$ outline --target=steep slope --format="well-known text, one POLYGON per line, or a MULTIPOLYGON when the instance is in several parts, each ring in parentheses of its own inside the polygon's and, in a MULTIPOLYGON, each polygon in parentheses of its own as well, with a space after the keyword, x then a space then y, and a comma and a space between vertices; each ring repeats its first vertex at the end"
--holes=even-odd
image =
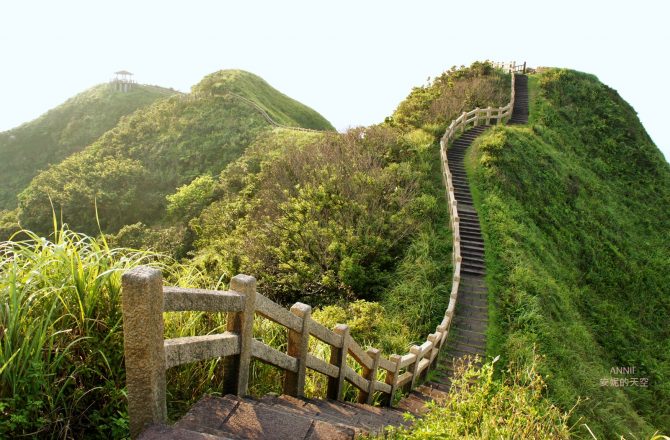
POLYGON ((178 93, 173 90, 153 86, 137 85, 126 93, 117 92, 110 84, 101 84, 83 92, 34 120, 11 130, 0 133, 0 178, 2 182, 0 189, 0 209, 14 209, 17 205, 16 197, 40 171, 53 164, 57 164, 73 153, 80 151, 118 123, 120 118, 159 99, 178 93))
POLYGON ((224 95, 230 93, 236 94, 252 101, 268 113, 275 122, 283 125, 320 130, 334 130, 333 126, 322 116, 317 112, 280 92, 272 87, 264 80, 258 76, 242 70, 223 70, 206 76, 198 85, 193 87, 194 94, 202 93, 218 95, 224 95))
POLYGON ((494 351, 509 361, 526 364, 536 351, 545 356, 540 372, 547 378, 549 397, 565 409, 571 408, 579 397, 589 399, 576 407, 573 422, 585 423, 602 439, 630 433, 645 436, 657 429, 670 430, 670 328, 667 324, 670 307, 670 167, 642 127, 633 109, 613 90, 599 82, 594 76, 567 70, 552 69, 530 78, 531 112, 528 126, 498 127, 482 135, 466 159, 485 238, 488 280, 496 308, 491 321, 494 351))
MULTIPOLYGON (((290 107, 284 105, 287 97, 274 102, 273 98, 282 95, 254 75, 238 71, 232 76, 223 71, 208 77, 195 87, 196 93, 173 97, 144 108, 125 119, 89 147, 37 176, 20 196, 19 220, 22 226, 41 232, 49 231, 51 213, 50 198, 57 213, 62 213, 63 220, 76 230, 93 233, 98 230, 95 214, 96 204, 102 230, 113 232, 125 225, 140 222, 151 224, 162 220, 165 209, 167 195, 201 175, 216 175, 232 160, 236 159, 259 134, 271 128, 264 115, 253 105, 227 92, 217 93, 210 88, 209 81, 221 77, 233 89, 241 94, 265 96, 267 107, 282 109, 283 113, 275 115, 282 123, 299 126, 305 115, 326 121, 313 111, 293 101, 290 107), (252 86, 247 86, 250 79, 255 81, 252 86)), ((326 123, 312 123, 312 127, 331 127, 326 123)))

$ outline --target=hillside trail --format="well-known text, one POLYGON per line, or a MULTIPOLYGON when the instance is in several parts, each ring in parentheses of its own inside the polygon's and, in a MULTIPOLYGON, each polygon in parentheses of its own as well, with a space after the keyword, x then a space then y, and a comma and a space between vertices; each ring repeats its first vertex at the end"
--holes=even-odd
MULTIPOLYGON (((439 401, 447 398, 455 367, 460 362, 481 362, 486 353, 486 333, 488 322, 488 292, 485 281, 486 274, 484 245, 478 215, 474 205, 463 160, 467 149, 475 139, 491 126, 481 125, 464 132, 448 150, 448 161, 453 181, 460 219, 461 249, 461 279, 455 317, 450 329, 446 350, 438 360, 438 365, 426 382, 413 390, 393 408, 321 399, 297 398, 285 395, 267 395, 261 398, 241 397, 230 395, 221 397, 205 396, 184 416, 172 426, 154 426, 144 431, 139 438, 143 440, 167 439, 180 440, 248 439, 326 439, 330 440, 351 439, 363 434, 381 433, 387 425, 397 426, 408 423, 402 415, 406 412, 419 416, 426 411, 425 403, 435 400, 439 401)), ((515 100, 512 116, 507 124, 526 124, 528 119, 528 99, 527 76, 517 74, 515 80, 515 100)))

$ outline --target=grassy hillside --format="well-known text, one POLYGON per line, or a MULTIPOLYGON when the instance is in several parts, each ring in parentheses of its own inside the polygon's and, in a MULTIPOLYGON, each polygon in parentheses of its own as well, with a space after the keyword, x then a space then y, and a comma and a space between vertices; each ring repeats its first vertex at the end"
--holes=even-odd
POLYGON ((236 71, 232 77, 225 71, 207 77, 193 89, 202 93, 172 97, 144 108, 121 120, 119 124, 81 152, 38 175, 20 196, 19 220, 22 226, 43 233, 51 228, 51 200, 57 213, 75 230, 91 233, 98 231, 95 215, 96 204, 102 231, 114 232, 127 225, 139 222, 154 224, 164 219, 167 196, 202 175, 217 176, 230 161, 236 159, 259 134, 271 127, 258 109, 230 94, 205 93, 213 78, 225 78, 227 85, 241 94, 264 97, 261 101, 270 108, 281 109, 275 116, 284 123, 299 126, 305 121, 307 126, 329 128, 330 124, 313 111, 284 96, 253 75, 236 71))
POLYGON ((272 87, 265 81, 256 75, 242 70, 223 70, 207 76, 197 85, 193 87, 193 92, 218 95, 224 95, 228 93, 237 94, 254 102, 267 112, 275 122, 283 125, 307 128, 318 130, 334 130, 331 124, 317 112, 285 95, 272 87))
POLYGON ((81 150, 117 124, 120 118, 159 99, 178 93, 173 90, 152 86, 137 85, 127 93, 120 93, 108 84, 101 84, 74 97, 36 119, 11 130, 0 133, 0 178, 2 182, 0 189, 0 209, 13 210, 17 205, 17 196, 40 171, 53 164, 57 164, 72 154, 81 150))
POLYGON ((496 127, 474 144, 468 160, 486 243, 488 278, 494 308, 491 352, 522 364, 534 357, 534 350, 546 356, 539 369, 547 378, 549 398, 567 410, 580 398, 585 399, 573 413, 573 422, 585 423, 601 438, 647 435, 655 429, 670 430, 670 298, 670 167, 642 127, 633 109, 613 90, 599 82, 594 76, 567 70, 553 69, 531 78, 531 117, 528 127, 496 127), (612 373, 612 367, 635 367, 631 374, 612 373))

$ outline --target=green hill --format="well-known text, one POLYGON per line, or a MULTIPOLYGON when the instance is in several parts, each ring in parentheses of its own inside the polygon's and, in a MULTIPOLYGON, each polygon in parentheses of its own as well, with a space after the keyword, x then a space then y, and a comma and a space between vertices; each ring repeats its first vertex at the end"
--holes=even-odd
POLYGON ((19 196, 19 220, 22 226, 43 233, 52 229, 50 202, 66 223, 76 230, 92 233, 99 231, 95 214, 96 206, 103 232, 115 232, 125 225, 137 223, 154 224, 164 219, 167 196, 202 175, 217 176, 230 161, 236 159, 255 138, 272 127, 258 108, 236 95, 243 95, 265 107, 275 120, 283 124, 313 128, 331 129, 331 125, 317 113, 281 94, 255 75, 239 71, 222 71, 211 75, 195 86, 193 94, 176 96, 156 102, 121 120, 119 124, 81 152, 39 174, 19 196), (226 91, 234 90, 235 95, 226 91))
POLYGON ((269 85, 266 81, 254 74, 240 70, 223 70, 207 76, 197 85, 192 88, 194 94, 205 93, 203 94, 225 95, 231 93, 236 94, 254 102, 270 115, 275 122, 282 125, 306 128, 318 130, 334 130, 333 126, 317 112, 280 92, 269 85))
POLYGON ((576 431, 589 435, 580 425, 585 422, 599 438, 615 438, 630 432, 643 439, 655 429, 670 430, 670 234, 670 167, 645 131, 632 108, 618 94, 591 75, 563 69, 552 69, 530 78, 531 114, 528 126, 499 127, 484 135, 470 152, 468 162, 485 239, 494 328, 491 334, 489 352, 522 364, 532 358, 534 350, 546 357, 540 368, 548 383, 548 397, 567 410, 580 398, 585 399, 576 409, 572 421, 582 418, 576 431), (634 372, 622 375, 611 368, 634 367, 634 372))
POLYGON ((11 130, 0 133, 0 177, 2 181, 0 188, 0 209, 14 209, 17 205, 17 196, 40 171, 53 164, 57 164, 72 154, 81 150, 117 124, 120 118, 159 99, 178 93, 173 90, 153 86, 137 85, 126 93, 117 92, 110 84, 101 84, 79 94, 34 120, 11 130))

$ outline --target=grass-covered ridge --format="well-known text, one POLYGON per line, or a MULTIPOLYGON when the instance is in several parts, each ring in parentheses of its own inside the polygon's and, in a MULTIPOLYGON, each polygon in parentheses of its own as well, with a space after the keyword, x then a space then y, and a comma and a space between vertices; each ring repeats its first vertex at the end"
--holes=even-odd
POLYGON ((204 175, 217 176, 227 164, 238 157, 262 133, 270 129, 271 125, 257 108, 229 93, 205 93, 209 79, 224 76, 226 85, 238 94, 259 97, 259 103, 271 109, 279 109, 272 115, 287 125, 330 128, 330 124, 314 111, 276 91, 259 78, 243 72, 230 76, 215 73, 193 88, 199 93, 171 97, 141 109, 126 118, 88 147, 36 176, 19 197, 18 219, 22 227, 44 233, 50 229, 51 205, 73 229, 91 234, 99 232, 95 212, 97 207, 101 229, 106 232, 116 232, 124 226, 138 223, 149 224, 170 224, 171 220, 166 218, 167 196, 176 192, 178 188, 204 175))
MULTIPOLYGON (((101 225, 128 224, 147 212, 151 194, 164 205, 166 217, 159 216, 159 228, 149 230, 136 222, 123 228, 111 241, 143 245, 148 242, 181 241, 170 225, 178 224, 194 237, 192 260, 162 266, 168 283, 182 286, 223 289, 229 276, 245 271, 259 278, 260 291, 287 305, 297 300, 320 306, 313 316, 328 326, 345 321, 358 341, 392 353, 404 353, 440 321, 448 298, 447 283, 450 278, 451 240, 440 172, 437 140, 430 129, 389 124, 354 129, 345 134, 305 132, 270 127, 257 110, 232 96, 199 93, 185 98, 170 98, 132 115, 80 154, 34 180, 44 189, 57 188, 52 192, 58 214, 62 200, 84 200, 81 209, 62 210, 67 222, 84 221, 85 209, 91 211, 86 227, 98 233, 93 210, 96 201, 101 225), (233 133, 237 157, 212 158, 224 170, 206 169, 213 161, 200 160, 202 152, 221 153, 215 146, 233 133), (167 198, 156 189, 156 175, 175 180, 167 198), (240 120, 256 131, 250 140, 239 135, 240 120), (227 108, 237 119, 225 118, 227 108)), ((120 438, 127 434, 120 343, 118 273, 153 256, 115 248, 102 241, 64 232, 49 240, 34 236, 24 243, 7 243, 0 271, 0 303, 14 303, 27 314, 12 321, 13 314, 0 315, 0 326, 18 335, 0 355, 10 365, 26 352, 16 354, 23 336, 37 327, 62 356, 54 363, 49 349, 31 352, 40 370, 30 371, 8 367, 0 372, 1 438, 39 433, 46 437, 120 438), (53 314, 41 315, 43 304, 53 305, 53 314), (88 323, 84 329, 72 330, 76 322, 88 323), (32 272, 43 273, 36 284, 32 272), (39 379, 29 384, 31 373, 39 379)), ((203 393, 220 390, 220 360, 168 370, 168 406, 171 417, 177 417, 203 393)), ((166 314, 166 338, 223 331, 226 316, 200 313, 166 314)), ((277 371, 253 364, 251 392, 278 391, 277 371)), ((256 336, 278 348, 285 348, 286 334, 265 322, 258 322, 256 336)), ((44 227, 54 230, 48 199, 34 199, 27 206, 48 210, 49 217, 37 210, 44 227)), ((308 393, 322 397, 323 381, 309 377, 308 393)), ((458 78, 461 87, 477 88, 478 75, 458 78)), ((495 95, 482 101, 495 105, 495 95)), ((439 93, 450 94, 448 86, 439 93)))
POLYGON ((70 155, 81 150, 117 124, 120 118, 159 99, 178 93, 172 90, 154 86, 136 85, 126 93, 116 91, 111 84, 101 84, 79 94, 34 120, 13 129, 0 133, 0 175, 2 182, 0 189, 0 209, 14 209, 17 205, 17 196, 37 173, 50 165, 58 163, 70 155))
POLYGON ((612 90, 590 75, 562 69, 553 69, 530 78, 531 94, 534 98, 528 127, 496 127, 477 141, 467 160, 486 242, 488 280, 495 306, 491 350, 521 364, 531 358, 534 344, 546 358, 538 368, 547 377, 548 397, 565 409, 570 409, 580 397, 589 399, 577 406, 572 418, 588 425, 600 439, 624 435, 649 436, 655 429, 670 430, 670 331, 667 322, 670 311, 670 167, 645 132, 632 108, 612 90), (634 375, 612 374, 611 367, 635 367, 634 375), (625 386, 611 386, 610 378, 625 379, 625 386), (648 387, 639 386, 648 378, 648 387))
POLYGON ((277 124, 320 130, 334 130, 333 126, 322 116, 317 112, 280 92, 272 87, 264 80, 258 76, 246 71, 230 69, 216 72, 205 77, 200 83, 193 87, 193 93, 206 93, 218 95, 224 95, 228 93, 234 93, 252 101, 265 110, 277 124))

